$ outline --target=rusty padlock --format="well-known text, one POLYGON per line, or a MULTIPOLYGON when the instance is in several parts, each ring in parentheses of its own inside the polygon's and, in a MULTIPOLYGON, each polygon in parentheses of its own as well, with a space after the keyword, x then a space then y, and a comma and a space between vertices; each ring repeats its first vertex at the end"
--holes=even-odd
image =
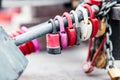
POLYGON ((75 26, 74 26, 76 30, 76 40, 75 44, 78 45, 80 45, 81 38, 80 40, 81 33, 79 25, 78 17, 77 13, 73 10, 69 13, 73 14, 75 22, 75 26))
POLYGON ((68 12, 64 12, 62 16, 67 18, 68 23, 68 27, 66 27, 66 31, 68 36, 68 46, 73 46, 75 44, 76 40, 76 32, 75 28, 74 28, 72 23, 72 19, 69 13, 68 12))
POLYGON ((46 40, 47 48, 47 52, 51 54, 60 54, 61 52, 60 42, 60 38, 58 37, 60 37, 58 33, 57 32, 56 26, 54 20, 52 19, 50 19, 49 22, 50 23, 52 24, 53 32, 46 35, 46 40))
POLYGON ((97 6, 101 5, 101 1, 103 0, 84 0, 84 2, 90 4, 95 5, 99 5, 97 6))
POLYGON ((61 16, 58 15, 53 19, 58 20, 60 29, 59 36, 60 34, 60 41, 62 50, 66 49, 68 44, 68 39, 66 31, 65 31, 63 19, 61 16))
POLYGON ((96 67, 101 69, 106 67, 107 63, 107 53, 104 51, 100 51, 98 56, 97 57, 95 61, 95 65, 96 67))

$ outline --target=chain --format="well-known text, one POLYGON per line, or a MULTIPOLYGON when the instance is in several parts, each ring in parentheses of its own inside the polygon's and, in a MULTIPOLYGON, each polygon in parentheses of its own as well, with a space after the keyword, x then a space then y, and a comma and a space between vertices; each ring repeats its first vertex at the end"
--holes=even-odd
POLYGON ((116 5, 117 3, 117 1, 114 1, 110 2, 112 1, 105 2, 107 1, 102 1, 102 5, 100 11, 97 16, 105 16, 110 12, 111 8, 112 7, 116 5))
POLYGON ((106 37, 107 38, 105 43, 104 44, 104 49, 107 53, 107 57, 108 55, 107 60, 107 67, 105 68, 110 68, 114 67, 114 63, 115 59, 114 59, 112 51, 113 51, 113 45, 111 40, 110 39, 111 34, 112 36, 112 31, 111 26, 108 22, 109 18, 108 14, 107 17, 106 22, 107 24, 106 37))

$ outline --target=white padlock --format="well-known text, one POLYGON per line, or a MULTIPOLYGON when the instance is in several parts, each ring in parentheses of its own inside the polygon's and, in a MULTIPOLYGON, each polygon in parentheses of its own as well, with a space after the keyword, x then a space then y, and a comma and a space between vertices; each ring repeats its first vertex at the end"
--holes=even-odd
POLYGON ((83 20, 79 23, 80 31, 81 29, 80 33, 81 31, 81 35, 80 38, 81 36, 81 41, 85 41, 89 39, 92 33, 92 24, 88 17, 88 13, 86 9, 80 5, 76 8, 76 11, 81 11, 83 15, 84 20, 83 20))

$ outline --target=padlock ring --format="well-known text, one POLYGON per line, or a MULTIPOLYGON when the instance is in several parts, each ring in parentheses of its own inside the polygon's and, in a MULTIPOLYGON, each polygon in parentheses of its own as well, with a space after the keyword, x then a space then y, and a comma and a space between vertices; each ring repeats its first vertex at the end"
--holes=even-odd
POLYGON ((91 6, 87 4, 84 4, 83 7, 87 9, 90 16, 90 19, 94 19, 95 18, 94 13, 92 10, 91 6))
POLYGON ((75 27, 77 28, 79 24, 78 16, 76 12, 73 10, 72 9, 70 13, 73 14, 75 22, 75 27))
POLYGON ((62 16, 62 17, 66 17, 68 22, 68 26, 69 28, 73 28, 72 18, 71 17, 69 13, 68 12, 64 12, 62 16))
POLYGON ((47 22, 52 24, 52 33, 55 34, 57 33, 56 25, 54 20, 52 19, 51 19, 47 22))
POLYGON ((76 8, 76 11, 81 11, 83 15, 84 21, 87 25, 88 23, 88 13, 86 9, 80 5, 76 8))
POLYGON ((65 32, 64 24, 63 19, 61 16, 57 15, 58 16, 55 16, 54 20, 58 20, 60 29, 60 32, 65 32))

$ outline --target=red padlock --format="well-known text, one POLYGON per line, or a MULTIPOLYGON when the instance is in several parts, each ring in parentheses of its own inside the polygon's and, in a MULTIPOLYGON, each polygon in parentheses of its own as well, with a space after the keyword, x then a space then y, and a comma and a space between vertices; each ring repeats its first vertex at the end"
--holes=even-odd
POLYGON ((104 44, 106 40, 106 36, 104 36, 101 43, 99 47, 95 53, 91 61, 90 60, 90 54, 91 56, 90 51, 92 44, 92 38, 90 39, 88 49, 88 55, 86 61, 83 65, 83 69, 85 73, 89 73, 93 71, 94 70, 94 66, 95 60, 97 57, 104 44))
MULTIPOLYGON (((34 46, 34 49, 35 51, 32 50, 32 52, 36 52, 40 51, 40 45, 37 39, 35 39, 31 41, 33 46, 34 46)), ((28 30, 28 28, 24 26, 22 26, 21 29, 23 32, 27 32, 28 30)))
POLYGON ((92 10, 91 6, 87 4, 84 4, 83 6, 85 9, 86 7, 88 11, 90 16, 90 20, 92 23, 93 30, 92 31, 91 38, 95 37, 96 33, 97 34, 99 27, 99 22, 97 18, 95 18, 94 13, 92 10))
POLYGON ((90 4, 95 5, 99 5, 97 6, 101 5, 101 1, 103 0, 84 0, 84 2, 90 4))
MULTIPOLYGON (((24 45, 23 47, 26 49, 27 54, 29 54, 35 52, 34 46, 33 43, 31 41, 27 42, 21 45, 24 45), (26 48, 27 48, 27 49, 26 48)), ((18 29, 16 32, 20 34, 23 34, 24 32, 21 29, 18 29)))
MULTIPOLYGON (((26 55, 30 53, 31 53, 26 43, 20 45, 24 50, 25 52, 22 54, 26 55)), ((19 29, 15 32, 18 33, 19 35, 24 33, 23 32, 23 31, 19 29)))
POLYGON ((35 52, 34 46, 32 42, 30 41, 28 42, 26 42, 26 44, 30 52, 29 54, 35 52))
POLYGON ((60 54, 61 52, 60 41, 60 37, 58 33, 57 32, 56 26, 54 21, 55 20, 51 19, 49 21, 50 24, 51 22, 53 30, 52 33, 47 34, 46 37, 47 51, 48 53, 53 54, 60 54))
POLYGON ((68 36, 68 46, 73 46, 75 44, 76 40, 76 32, 75 28, 74 28, 72 23, 72 19, 69 13, 68 12, 64 12, 62 16, 67 18, 68 23, 68 27, 66 27, 66 31, 68 36))

